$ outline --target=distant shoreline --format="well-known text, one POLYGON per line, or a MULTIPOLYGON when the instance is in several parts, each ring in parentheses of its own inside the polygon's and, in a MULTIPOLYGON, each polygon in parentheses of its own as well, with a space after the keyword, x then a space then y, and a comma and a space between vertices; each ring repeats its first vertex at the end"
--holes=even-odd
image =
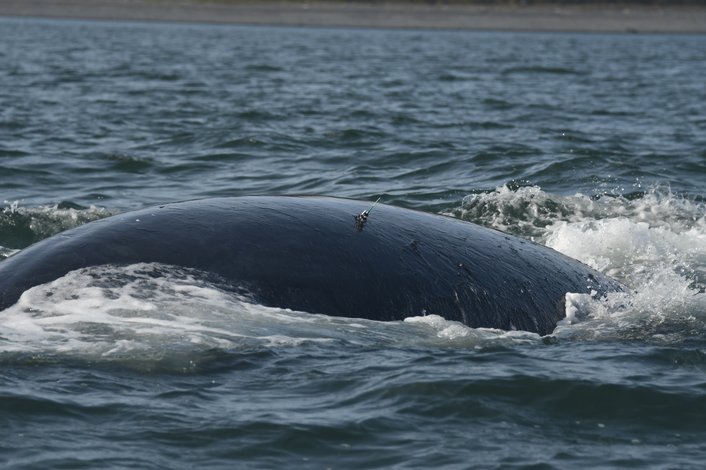
POLYGON ((522 5, 518 2, 476 3, 382 2, 283 1, 209 0, 0 0, 0 16, 76 19, 148 21, 257 25, 431 29, 452 29, 486 31, 591 32, 622 33, 667 33, 706 34, 706 5, 691 4, 672 6, 628 2, 617 4, 546 3, 522 5))

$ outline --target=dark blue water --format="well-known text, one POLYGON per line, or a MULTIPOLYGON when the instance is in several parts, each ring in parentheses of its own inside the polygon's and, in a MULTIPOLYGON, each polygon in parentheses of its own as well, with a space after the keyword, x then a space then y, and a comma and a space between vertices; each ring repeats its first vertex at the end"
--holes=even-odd
POLYGON ((0 464, 6 468, 474 468, 543 468, 612 467, 701 468, 706 453, 706 36, 540 34, 264 28, 0 19, 0 246, 0 258, 61 231, 107 215, 164 202, 224 195, 277 194, 323 194, 367 199, 448 214, 531 238, 583 261, 627 284, 629 291, 600 300, 568 292, 565 319, 550 336, 470 328, 429 315, 394 324, 336 318, 251 305, 188 272, 151 265, 87 268, 33 289, 0 315, 0 464))

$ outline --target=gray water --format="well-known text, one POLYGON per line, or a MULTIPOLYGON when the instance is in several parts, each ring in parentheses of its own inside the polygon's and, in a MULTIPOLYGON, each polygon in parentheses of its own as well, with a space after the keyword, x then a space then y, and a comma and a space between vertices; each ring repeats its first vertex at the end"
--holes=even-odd
POLYGON ((598 467, 700 468, 706 455, 706 86, 706 36, 538 34, 276 28, 1 19, 0 28, 0 224, 0 259, 60 231, 112 214, 164 202, 227 195, 274 194, 323 194, 373 200, 459 217, 533 239, 583 261, 625 283, 630 291, 599 300, 568 292, 565 319, 550 336, 469 328, 431 315, 390 323, 335 318, 250 304, 187 271, 156 265, 87 268, 33 289, 0 315, 0 463, 7 468, 424 468, 559 468, 598 467))

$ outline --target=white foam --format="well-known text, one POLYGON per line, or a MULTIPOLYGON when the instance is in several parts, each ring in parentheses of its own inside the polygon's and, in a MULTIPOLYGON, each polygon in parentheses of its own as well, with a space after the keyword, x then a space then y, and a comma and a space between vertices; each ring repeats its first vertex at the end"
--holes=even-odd
POLYGON ((507 331, 489 328, 472 328, 458 322, 447 320, 438 315, 406 317, 403 323, 422 326, 423 330, 418 335, 418 341, 427 343, 432 342, 439 346, 471 347, 478 348, 499 344, 536 343, 542 339, 538 334, 522 331, 507 331))
MULTIPOLYGON (((663 340, 667 338, 674 340, 706 332, 704 325, 706 318, 706 231, 703 224, 703 216, 679 219, 653 218, 671 204, 659 200, 655 206, 633 211, 632 217, 612 217, 599 220, 579 220, 572 222, 559 222, 548 227, 547 245, 618 278, 633 289, 629 294, 612 294, 602 300, 591 300, 575 295, 567 295, 567 321, 562 324, 559 333, 567 333, 566 325, 579 323, 579 317, 588 320, 587 324, 576 326, 573 333, 586 337, 588 331, 593 329, 592 337, 625 337, 663 340)), ((702 209, 695 206, 694 215, 702 209)))
POLYGON ((571 293, 566 295, 566 319, 560 322, 554 332, 555 336, 561 339, 603 340, 622 339, 667 342, 677 342, 694 337, 702 338, 706 331, 706 293, 693 291, 684 280, 672 274, 665 273, 665 276, 656 276, 653 284, 644 286, 639 290, 627 293, 612 293, 603 298, 593 298, 588 295, 571 293))
POLYGON ((515 191, 503 186, 492 192, 468 196, 454 215, 530 237, 618 279, 631 289, 626 293, 613 293, 602 299, 593 298, 589 295, 570 293, 566 296, 566 318, 554 332, 558 337, 592 339, 627 338, 677 341, 695 335, 706 335, 706 203, 674 195, 668 188, 653 188, 637 198, 609 197, 592 198, 584 195, 558 196, 548 194, 537 187, 521 188, 515 191))
POLYGON ((299 344, 303 341, 321 339, 307 337, 301 325, 314 320, 298 313, 269 308, 249 303, 243 298, 207 282, 194 271, 154 264, 138 264, 125 267, 104 266, 80 269, 49 283, 31 288, 23 294, 17 304, 3 311, 3 321, 0 328, 0 352, 27 352, 45 355, 64 354, 96 360, 103 358, 158 360, 177 350, 201 351, 213 349, 230 349, 257 344, 282 346, 299 344))

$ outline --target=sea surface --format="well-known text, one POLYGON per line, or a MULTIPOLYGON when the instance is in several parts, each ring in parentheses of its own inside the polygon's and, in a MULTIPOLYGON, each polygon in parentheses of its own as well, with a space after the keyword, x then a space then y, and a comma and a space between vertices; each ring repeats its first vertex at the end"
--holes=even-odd
POLYGON ((706 450, 706 36, 497 33, 257 27, 0 19, 0 259, 37 241, 98 218, 162 203, 207 197, 264 194, 329 195, 371 200, 452 216, 500 229, 545 244, 615 277, 629 288, 602 299, 567 292, 566 317, 550 336, 469 328, 432 315, 385 323, 254 306, 189 271, 147 264, 83 269, 26 292, 17 304, 0 313, 0 467, 9 469, 374 468, 703 468, 706 450))

